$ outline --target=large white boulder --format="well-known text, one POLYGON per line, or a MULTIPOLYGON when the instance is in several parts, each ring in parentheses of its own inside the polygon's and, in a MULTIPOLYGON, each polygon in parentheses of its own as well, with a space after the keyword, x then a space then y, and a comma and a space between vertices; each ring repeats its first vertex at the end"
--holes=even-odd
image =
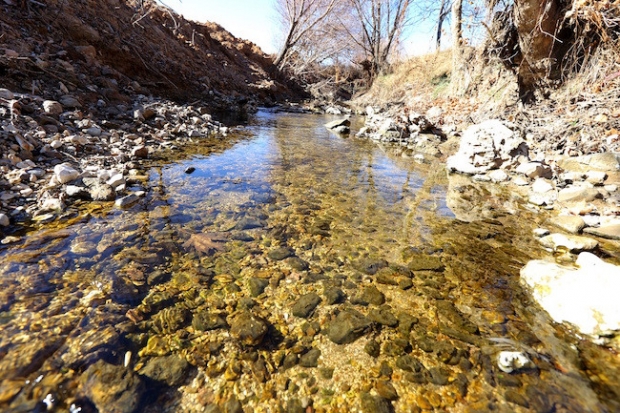
POLYGON ((473 125, 466 129, 461 138, 459 152, 447 159, 447 167, 451 171, 469 174, 476 174, 499 168, 514 161, 518 155, 527 155, 527 145, 519 132, 512 130, 499 120, 489 120, 477 125, 473 125))
POLYGON ((566 322, 575 326, 581 333, 596 337, 607 335, 614 331, 620 330, 620 307, 617 294, 620 290, 620 267, 606 262, 589 252, 581 252, 576 262, 577 267, 566 267, 550 262, 538 260, 530 261, 521 271, 521 282, 529 288, 534 298, 549 314, 557 322, 566 322))

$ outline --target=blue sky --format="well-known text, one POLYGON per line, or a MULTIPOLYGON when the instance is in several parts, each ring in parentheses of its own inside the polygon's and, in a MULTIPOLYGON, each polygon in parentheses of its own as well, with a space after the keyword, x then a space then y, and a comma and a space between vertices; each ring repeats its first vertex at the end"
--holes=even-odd
MULTIPOLYGON (((276 40, 279 26, 275 10, 275 0, 160 0, 160 2, 172 8, 187 19, 200 22, 211 21, 219 24, 237 37, 249 40, 257 44, 267 53, 275 53, 277 48, 276 40)), ((431 23, 420 25, 412 31, 404 42, 405 55, 414 55, 427 53, 433 51, 433 30, 431 23)))
POLYGON ((275 53, 274 39, 278 26, 275 10, 274 0, 162 0, 159 2, 172 8, 187 19, 200 22, 211 21, 219 24, 237 37, 249 40, 257 44, 267 53, 275 53))

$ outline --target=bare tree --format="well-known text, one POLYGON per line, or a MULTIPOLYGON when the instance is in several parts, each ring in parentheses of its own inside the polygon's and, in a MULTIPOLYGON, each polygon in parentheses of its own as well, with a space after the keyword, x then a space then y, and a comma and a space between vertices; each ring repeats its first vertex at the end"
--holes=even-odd
POLYGON ((368 57, 371 64, 373 74, 377 74, 386 69, 391 55, 399 42, 404 27, 410 22, 409 15, 412 0, 349 0, 356 16, 357 26, 347 28, 350 35, 356 45, 361 48, 368 57))
POLYGON ((448 0, 441 0, 438 15, 437 29, 436 36, 436 50, 439 51, 441 47, 442 30, 444 21, 445 21, 449 14, 450 6, 448 0))
POLYGON ((328 17, 333 10, 338 0, 278 0, 278 12, 282 21, 286 34, 279 52, 274 62, 275 65, 282 68, 294 50, 295 46, 299 44, 302 40, 305 41, 310 33, 328 17))
POLYGON ((466 70, 464 58, 463 29, 462 30, 463 14, 463 0, 453 0, 451 11, 452 27, 452 40, 453 44, 452 49, 452 67, 451 84, 452 94, 459 95, 463 93, 465 88, 465 82, 466 70))

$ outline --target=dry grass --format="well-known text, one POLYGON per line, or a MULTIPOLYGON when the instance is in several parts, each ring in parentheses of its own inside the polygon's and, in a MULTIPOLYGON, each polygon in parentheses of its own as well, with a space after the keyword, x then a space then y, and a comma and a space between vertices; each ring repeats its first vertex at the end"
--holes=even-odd
POLYGON ((406 61, 393 65, 391 73, 377 78, 369 90, 354 99, 358 105, 374 104, 385 105, 404 105, 408 103, 412 96, 421 96, 438 97, 446 94, 450 82, 451 64, 451 51, 446 51, 412 58, 406 61))

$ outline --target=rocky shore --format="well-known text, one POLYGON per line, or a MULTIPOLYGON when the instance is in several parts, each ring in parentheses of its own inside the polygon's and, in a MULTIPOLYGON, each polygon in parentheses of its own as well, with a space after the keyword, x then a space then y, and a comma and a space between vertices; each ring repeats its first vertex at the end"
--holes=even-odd
MULTIPOLYGON (((591 253, 617 262, 620 234, 620 152, 606 152, 580 156, 559 155, 545 151, 545 145, 534 141, 523 133, 517 125, 498 120, 489 120, 469 127, 460 133, 455 133, 455 127, 440 130, 430 119, 437 123, 441 116, 441 108, 433 108, 425 115, 410 113, 393 116, 380 114, 370 106, 366 111, 366 124, 356 136, 370 139, 380 144, 396 144, 402 148, 402 156, 411 157, 421 162, 436 157, 445 158, 452 185, 448 201, 458 218, 467 221, 495 218, 497 206, 482 197, 477 197, 478 206, 470 198, 472 192, 498 192, 495 187, 521 201, 526 208, 550 216, 532 235, 544 250, 549 252, 547 260, 533 261, 522 269, 522 281, 532 292, 533 296, 551 315, 559 323, 565 322, 575 327, 579 333, 588 335, 599 343, 620 349, 620 307, 615 305, 616 297, 608 292, 620 289, 620 266, 607 263, 591 253), (469 205, 468 209, 458 208, 463 199, 469 205)), ((610 144, 618 140, 617 135, 608 137, 610 144)), ((511 213, 518 214, 518 209, 513 209, 511 213)))
POLYGON ((141 165, 144 160, 156 157, 158 153, 198 138, 209 136, 225 136, 227 128, 213 118, 202 104, 182 105, 167 101, 138 96, 134 102, 126 104, 108 105, 101 101, 95 109, 86 107, 75 97, 67 93, 58 101, 45 99, 39 96, 15 93, 6 89, 0 89, 2 104, 0 108, 0 169, 2 173, 0 180, 0 231, 4 235, 0 241, 5 245, 14 239, 7 235, 23 225, 33 222, 50 222, 66 213, 67 207, 78 201, 115 202, 117 207, 124 208, 136 202, 144 193, 143 181, 148 179, 141 165))

